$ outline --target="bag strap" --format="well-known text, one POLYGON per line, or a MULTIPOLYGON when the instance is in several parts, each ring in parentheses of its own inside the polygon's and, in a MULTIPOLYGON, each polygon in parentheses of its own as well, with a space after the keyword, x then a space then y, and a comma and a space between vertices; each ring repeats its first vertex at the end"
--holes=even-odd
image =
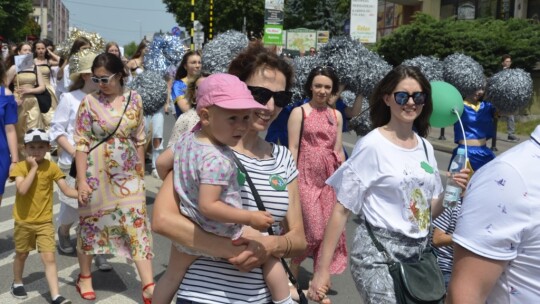
POLYGON ((302 112, 301 121, 300 131, 299 135, 299 139, 297 155, 297 162, 299 159, 301 143, 302 136, 304 128, 304 122, 305 112, 303 107, 301 105, 300 107, 302 112))
POLYGON ((129 95, 123 112, 116 127, 113 132, 109 134, 103 139, 98 143, 91 148, 88 152, 89 153, 99 146, 100 145, 109 139, 115 134, 119 127, 122 121, 124 115, 130 102, 131 96, 132 91, 129 91, 129 95))
MULTIPOLYGON (((264 204, 256 188, 247 171, 241 162, 238 158, 233 151, 233 158, 238 168, 245 176, 255 201, 256 201, 257 206, 260 211, 266 211, 264 204)), ((300 303, 308 303, 305 295, 302 290, 299 286, 297 281, 291 271, 284 258, 280 258, 282 264, 285 270, 288 275, 290 282, 294 285, 297 290, 300 299, 300 303)), ((269 235, 274 235, 274 232, 271 225, 267 230, 269 235)))

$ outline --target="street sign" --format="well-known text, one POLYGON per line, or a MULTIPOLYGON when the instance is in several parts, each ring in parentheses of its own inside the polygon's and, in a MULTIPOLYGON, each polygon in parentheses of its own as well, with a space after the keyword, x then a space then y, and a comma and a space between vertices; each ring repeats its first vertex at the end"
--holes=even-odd
POLYGON ((202 46, 204 42, 205 35, 203 31, 199 31, 201 32, 196 32, 194 33, 193 42, 195 46, 195 49, 202 49, 202 46))
POLYGON ((175 36, 180 36, 181 31, 179 27, 177 26, 176 26, 171 29, 171 33, 175 36))

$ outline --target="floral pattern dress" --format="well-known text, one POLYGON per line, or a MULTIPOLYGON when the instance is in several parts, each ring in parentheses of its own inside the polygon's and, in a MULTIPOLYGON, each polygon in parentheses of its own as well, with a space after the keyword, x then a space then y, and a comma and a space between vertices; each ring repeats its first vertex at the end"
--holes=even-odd
POLYGON ((153 257, 152 240, 145 202, 144 161, 138 158, 137 147, 145 145, 144 121, 141 97, 135 91, 125 92, 122 110, 118 111, 108 104, 104 96, 98 93, 87 95, 82 101, 77 114, 74 138, 77 151, 87 152, 109 134, 113 132, 121 119, 120 125, 112 137, 92 150, 88 155, 86 175, 88 184, 93 190, 89 203, 85 206, 79 206, 79 226, 77 247, 85 254, 113 254, 136 260, 149 259, 153 257), (125 102, 129 102, 124 115, 125 102))

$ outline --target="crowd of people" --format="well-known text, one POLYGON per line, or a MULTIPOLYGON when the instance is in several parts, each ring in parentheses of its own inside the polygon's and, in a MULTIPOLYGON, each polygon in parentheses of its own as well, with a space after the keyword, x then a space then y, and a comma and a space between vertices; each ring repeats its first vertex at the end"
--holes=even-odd
POLYGON ((96 300, 99 296, 93 288, 91 262, 104 272, 113 269, 105 255, 121 256, 133 261, 139 276, 141 298, 144 303, 170 303, 176 295, 176 303, 295 303, 306 296, 320 303, 330 304, 331 275, 340 274, 349 266, 363 303, 396 303, 395 283, 388 269, 389 261, 416 262, 429 247, 435 247, 447 285, 449 303, 482 303, 489 299, 497 303, 529 303, 539 297, 538 210, 532 205, 539 197, 533 177, 540 142, 539 129, 525 142, 497 159, 485 142, 493 136, 495 111, 490 104, 482 101, 483 89, 464 97, 465 110, 462 116, 465 132, 455 132, 459 149, 467 142, 471 167, 450 176, 466 193, 456 209, 443 209, 442 200, 444 191, 433 147, 427 140, 433 104, 430 84, 417 67, 396 66, 378 83, 369 99, 369 117, 374 129, 357 142, 350 157, 343 151, 342 134, 349 119, 360 114, 362 95, 349 107, 338 98, 344 88, 332 66, 314 66, 303 85, 306 99, 292 104, 293 68, 289 62, 255 40, 231 61, 227 72, 210 75, 202 72, 201 52, 186 50, 173 78, 169 74, 167 99, 173 103, 177 120, 167 147, 163 149, 164 118, 169 102, 153 115, 144 115, 142 97, 125 85, 144 71, 144 58, 149 43, 143 39, 129 61, 121 53, 119 45, 111 41, 100 54, 92 51, 91 41, 82 37, 75 40, 65 59, 55 54, 53 45, 45 40, 17 45, 12 55, 0 64, 0 182, 0 203, 7 178, 14 180, 17 190, 13 211, 15 254, 11 292, 19 300, 28 297, 23 282, 24 265, 30 251, 39 249, 53 304, 72 302, 59 294, 55 257, 56 246, 66 254, 76 253, 80 269, 74 286, 83 300, 96 300), (171 239, 168 268, 158 282, 154 282, 152 232, 171 239), (150 217, 146 205, 145 168, 147 153, 151 161, 151 175, 163 180, 150 217), (312 257, 314 266, 309 288, 303 291, 288 283, 287 275, 298 278, 302 261, 312 257), (350 213, 358 215, 360 221, 349 253, 344 228, 350 213), (55 226, 53 222, 53 181, 59 186, 60 211, 55 226), (33 54, 32 66, 19 71, 13 56, 33 54), (75 224, 77 245, 71 244, 70 231, 75 224), (49 101, 41 100, 45 91, 49 101))

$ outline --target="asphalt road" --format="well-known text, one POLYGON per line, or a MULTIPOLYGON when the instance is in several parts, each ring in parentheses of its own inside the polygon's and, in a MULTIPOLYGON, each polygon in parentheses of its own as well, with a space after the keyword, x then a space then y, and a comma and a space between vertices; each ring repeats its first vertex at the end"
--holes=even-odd
MULTIPOLYGON (((50 299, 48 288, 44 275, 44 269, 38 254, 32 252, 27 260, 24 275, 24 283, 29 296, 27 300, 16 300, 10 293, 10 286, 13 279, 12 268, 12 263, 14 255, 13 234, 13 222, 11 214, 15 196, 15 188, 13 183, 8 182, 0 210, 0 303, 48 303, 50 299)), ((110 261, 115 269, 109 272, 101 272, 93 267, 94 288, 97 294, 97 299, 95 303, 141 303, 140 283, 133 264, 122 258, 110 257, 110 261)), ((58 252, 57 259, 58 274, 61 294, 70 299, 75 303, 89 303, 80 298, 75 289, 74 283, 79 271, 76 255, 64 255, 58 252)), ((329 295, 334 303, 360 303, 357 292, 348 269, 342 274, 332 278, 333 287, 329 295)), ((153 260, 154 272, 156 279, 162 275, 167 266, 170 242, 160 235, 154 234, 154 245, 155 259, 153 260)), ((162 182, 147 174, 145 179, 147 190, 147 203, 150 215, 153 211, 153 202, 162 182)), ((302 265, 300 276, 300 284, 307 289, 308 280, 312 273, 312 260, 306 260, 302 265)), ((446 153, 436 152, 436 157, 440 168, 446 168, 450 155, 446 153)), ((349 153, 358 137, 352 134, 344 134, 344 144, 349 153)), ((356 217, 351 217, 347 224, 347 239, 352 240, 356 225, 356 217)), ((174 117, 170 115, 166 117, 166 133, 164 137, 168 140, 170 130, 174 123, 174 117)), ((54 215, 59 212, 60 204, 55 193, 54 215)), ((72 239, 74 240, 75 233, 72 229, 72 239)))

